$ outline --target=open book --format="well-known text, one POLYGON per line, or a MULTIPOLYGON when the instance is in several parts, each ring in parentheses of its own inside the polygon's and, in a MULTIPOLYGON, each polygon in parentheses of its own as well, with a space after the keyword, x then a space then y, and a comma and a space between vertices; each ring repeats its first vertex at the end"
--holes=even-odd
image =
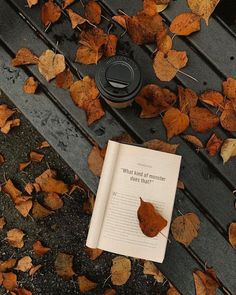
POLYGON ((86 244, 89 248, 97 248, 123 255, 160 262, 164 259, 170 225, 174 202, 181 159, 181 156, 166 153, 135 146, 109 141, 95 203, 86 244), (145 201, 151 202, 157 210, 168 222, 167 226, 155 237, 151 238, 144 235, 140 228, 137 213, 140 203, 140 197, 145 201))

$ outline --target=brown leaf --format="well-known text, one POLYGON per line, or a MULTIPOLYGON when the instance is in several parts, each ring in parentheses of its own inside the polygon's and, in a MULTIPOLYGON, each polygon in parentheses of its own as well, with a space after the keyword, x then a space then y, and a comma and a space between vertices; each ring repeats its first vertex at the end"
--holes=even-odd
POLYGON ((177 184, 177 188, 180 189, 184 190, 185 188, 184 182, 180 180, 178 180, 177 184))
POLYGON ((236 139, 234 138, 227 138, 223 143, 222 147, 221 148, 221 157, 223 158, 224 164, 232 157, 235 157, 236 155, 236 139))
POLYGON ((50 23, 54 23, 59 19, 61 15, 61 11, 60 7, 53 2, 53 0, 49 0, 43 4, 41 11, 41 20, 44 25, 44 26, 48 26, 50 23))
POLYGON ((199 30, 200 30, 200 17, 194 13, 190 12, 185 12, 176 16, 171 23, 170 27, 170 31, 175 34, 178 35, 187 36, 199 30))
POLYGON ((77 279, 79 286, 81 292, 84 293, 94 289, 97 287, 97 283, 94 282, 90 280, 85 276, 79 276, 77 279))
POLYGON ((86 247, 85 250, 86 254, 88 255, 91 260, 95 260, 97 258, 102 254, 103 250, 96 248, 92 248, 86 247))
POLYGON ((34 187, 32 183, 27 183, 24 188, 25 191, 30 195, 31 195, 34 189, 34 187))
POLYGON ((190 116, 190 122, 193 129, 194 130, 198 132, 204 132, 217 126, 219 122, 219 120, 218 116, 212 113, 208 110, 204 108, 198 107, 194 107, 192 108, 191 108, 189 116, 190 116))
MULTIPOLYGON (((6 221, 4 217, 0 217, 0 230, 2 230, 6 224, 6 221)), ((1 270, 0 269, 0 271, 1 271, 1 270)))
POLYGON ((116 55, 116 49, 118 40, 117 36, 113 34, 109 34, 108 36, 108 40, 106 46, 105 45, 104 55, 107 57, 111 57, 115 55, 116 55))
POLYGON ((64 9, 76 1, 74 0, 63 0, 63 9, 64 9))
POLYGON ((40 185, 37 183, 33 183, 34 188, 36 193, 40 192, 41 190, 40 185))
POLYGON ((73 270, 73 256, 60 252, 59 252, 56 258, 55 263, 55 269, 58 275, 63 278, 65 279, 69 279, 75 274, 73 270))
POLYGON ((90 125, 101 118, 105 115, 105 113, 103 109, 99 99, 95 99, 95 100, 90 101, 87 106, 86 113, 88 125, 90 125))
POLYGON ((212 269, 208 269, 204 272, 198 270, 194 272, 193 273, 194 280, 196 292, 196 295, 214 295, 216 294, 216 290, 219 286, 219 284, 217 278, 215 274, 215 271, 211 268, 212 269))
POLYGON ((101 21, 101 7, 97 2, 93 0, 89 0, 85 7, 85 15, 88 20, 92 23, 96 25, 98 25, 101 21))
POLYGON ((144 263, 143 273, 147 275, 152 275, 157 282, 159 283, 163 283, 163 282, 165 278, 163 275, 157 268, 153 262, 149 261, 146 260, 144 263))
POLYGON ((194 91, 189 88, 185 88, 179 85, 178 86, 179 106, 181 111, 182 112, 188 114, 189 114, 191 108, 196 106, 198 101, 198 96, 194 91))
POLYGON ((12 128, 20 125, 21 122, 20 119, 15 119, 11 120, 8 120, 5 125, 1 128, 1 132, 4 134, 8 134, 11 129, 12 128))
POLYGON ((157 211, 154 206, 150 202, 146 202, 144 201, 140 198, 141 202, 137 212, 139 223, 141 229, 144 234, 145 235, 149 237, 155 237, 162 229, 166 227, 167 223, 167 222, 157 211))
POLYGON ((56 76, 56 83, 57 87, 65 89, 69 89, 71 85, 72 85, 74 81, 73 80, 73 75, 68 67, 67 69, 66 69, 61 73, 56 76))
POLYGON ((229 232, 229 241, 230 243, 233 247, 234 248, 236 249, 236 222, 232 223, 231 223, 229 227, 228 234, 229 232))
POLYGON ((30 269, 29 274, 29 276, 33 276, 42 266, 41 264, 34 266, 30 269))
POLYGON ((15 207, 20 213, 23 217, 27 217, 31 209, 33 204, 32 201, 31 197, 18 197, 15 202, 15 207))
POLYGON ((205 92, 200 96, 200 100, 210 105, 217 107, 222 107, 224 102, 224 98, 222 94, 221 93, 217 91, 210 90, 205 92))
POLYGON ((103 54, 103 52, 101 51, 97 51, 90 47, 82 45, 80 45, 76 52, 76 58, 75 62, 78 62, 84 64, 97 64, 98 60, 100 60, 103 54))
POLYGON ((139 94, 135 99, 136 103, 137 103, 141 106, 142 110, 140 114, 140 118, 151 118, 156 117, 161 113, 169 109, 171 106, 176 100, 176 95, 168 89, 164 88, 160 88, 160 87, 154 84, 149 84, 145 86, 144 86, 139 94))
POLYGON ((47 49, 47 50, 43 52, 39 58, 38 69, 40 73, 44 76, 47 81, 49 81, 54 78, 59 74, 65 70, 65 59, 63 55, 54 53, 52 50, 47 49))
POLYGON ((33 217, 37 219, 39 218, 43 218, 49 216, 49 215, 54 213, 54 211, 49 210, 44 207, 36 201, 34 201, 33 206, 32 213, 33 217))
POLYGON ((160 42, 157 42, 157 49, 165 54, 167 54, 169 50, 170 51, 171 50, 173 43, 172 38, 168 35, 167 35, 163 38, 162 38, 160 42))
POLYGON ((49 193, 45 195, 44 200, 45 205, 51 209, 52 210, 57 210, 63 207, 64 204, 62 200, 58 194, 56 193, 49 193))
POLYGON ((9 108, 6 104, 1 104, 0 107, 0 128, 4 127, 7 121, 16 111, 17 110, 13 110, 9 108))
POLYGON ((18 170, 21 171, 22 171, 31 164, 31 161, 27 161, 29 162, 25 162, 19 163, 19 165, 18 170))
POLYGON ((18 288, 13 291, 17 293, 17 295, 32 295, 32 292, 24 288, 18 288))
POLYGON ((224 95, 233 102, 233 103, 235 107, 236 101, 236 79, 232 78, 233 77, 228 77, 226 81, 223 82, 223 87, 224 95))
POLYGON ((111 280, 113 285, 120 286, 125 284, 128 280, 131 274, 131 263, 130 259, 127 258, 122 256, 117 256, 111 260, 113 264, 111 268, 111 280))
POLYGON ((192 12, 200 16, 205 20, 207 25, 208 25, 209 18, 213 12, 220 0, 207 0, 209 1, 203 0, 187 0, 189 6, 192 12))
POLYGON ((171 50, 166 54, 162 53, 164 52, 158 51, 154 59, 154 63, 153 66, 157 77, 162 81, 169 81, 173 79, 178 71, 182 68, 186 66, 188 60, 187 55, 185 51, 181 51, 171 50))
POLYGON ((30 160, 34 162, 41 162, 43 160, 44 156, 44 155, 33 151, 31 152, 30 153, 30 160))
POLYGON ((40 149, 46 148, 50 147, 50 144, 46 141, 42 141, 44 142, 41 142, 40 146, 37 148, 40 149))
POLYGON ((19 229, 15 228, 10 230, 7 233, 7 238, 6 238, 8 242, 10 245, 11 246, 17 248, 22 248, 24 245, 23 237, 26 235, 19 229))
POLYGON ((127 24, 126 22, 129 17, 130 16, 122 15, 116 15, 111 18, 116 22, 122 27, 126 30, 127 28, 127 24))
POLYGON ((25 256, 19 260, 17 264, 16 270, 18 270, 24 272, 28 272, 31 268, 33 266, 32 264, 32 260, 30 256, 25 256))
POLYGON ((214 133, 211 137, 207 143, 207 144, 206 148, 209 154, 209 155, 214 156, 217 152, 222 144, 223 140, 221 139, 214 133))
POLYGON ((17 260, 12 258, 5 261, 3 261, 1 262, 0 260, 0 272, 5 272, 9 269, 13 268, 15 265, 17 261, 17 260))
POLYGON ((33 246, 33 250, 35 254, 39 256, 43 256, 44 255, 50 251, 50 248, 46 247, 43 246, 42 243, 38 240, 34 242, 33 246))
POLYGON ((174 287, 170 287, 168 290, 166 295, 181 295, 174 287))
POLYGON ((1 274, 3 275, 3 280, 2 284, 5 288, 6 289, 9 291, 11 291, 15 290, 16 287, 17 289, 17 277, 14 273, 10 272, 9 273, 5 273, 1 274))
POLYGON ((16 188, 11 180, 9 179, 2 187, 2 191, 10 196, 13 202, 15 202, 18 197, 22 194, 22 192, 16 188))
POLYGON ((66 9, 67 12, 69 16, 71 23, 73 29, 74 29, 79 25, 83 24, 88 21, 86 20, 88 19, 83 18, 83 17, 76 13, 71 9, 66 9))
POLYGON ((3 275, 0 271, 0 287, 2 285, 3 279, 3 275))
POLYGON ((234 132, 236 131, 236 109, 231 101, 227 100, 225 104, 224 109, 220 117, 220 122, 223 128, 229 131, 234 132))
POLYGON ((192 242, 192 240, 198 236, 198 232, 200 225, 200 221, 197 215, 193 213, 187 213, 189 214, 182 215, 174 219, 174 220, 171 225, 171 228, 172 234, 175 240, 187 246, 192 242))
POLYGON ((5 160, 3 155, 1 153, 0 155, 0 166, 4 164, 5 160))
POLYGON ((34 5, 38 4, 38 0, 27 0, 27 2, 30 9, 33 5, 34 5))
POLYGON ((83 204, 83 212, 84 212, 89 215, 92 215, 93 210, 95 202, 95 198, 93 194, 89 194, 86 200, 83 204))
POLYGON ((17 66, 29 64, 38 64, 38 60, 39 60, 37 56, 32 53, 28 48, 22 48, 18 50, 14 59, 12 59, 11 64, 16 67, 17 66))
POLYGON ((115 289, 112 289, 110 288, 106 290, 105 291, 103 294, 104 295, 116 295, 116 293, 115 289))
POLYGON ((156 139, 152 139, 154 140, 151 140, 144 142, 144 146, 150 149, 156 150, 169 153, 175 154, 177 149, 179 145, 180 144, 170 144, 166 142, 156 139))
POLYGON ((23 90, 24 92, 29 94, 33 94, 35 93, 38 86, 38 82, 33 78, 35 77, 29 77, 25 82, 23 86, 23 90))
POLYGON ((104 158, 101 154, 101 150, 96 146, 94 146, 88 156, 88 166, 90 170, 94 175, 99 176, 101 175, 102 168, 103 166, 104 158))
POLYGON ((188 115, 185 114, 180 111, 179 109, 171 107, 167 112, 166 112, 162 120, 165 127, 167 131, 167 136, 168 140, 170 139, 175 135, 177 135, 181 133, 187 129, 189 125, 189 119, 188 115))
POLYGON ((193 144, 197 147, 200 148, 204 148, 203 144, 199 138, 193 135, 186 135, 185 134, 184 139, 193 144))

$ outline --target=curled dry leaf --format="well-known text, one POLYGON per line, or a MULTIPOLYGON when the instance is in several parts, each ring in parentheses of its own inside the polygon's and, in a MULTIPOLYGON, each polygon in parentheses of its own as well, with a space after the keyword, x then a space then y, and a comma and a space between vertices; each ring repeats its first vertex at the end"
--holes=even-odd
POLYGON ((2 191, 10 196, 13 202, 15 202, 18 197, 23 193, 15 187, 13 183, 9 178, 6 183, 2 186, 2 191))
POLYGON ((190 12, 185 12, 176 16, 171 23, 170 27, 170 31, 175 34, 178 35, 187 36, 199 30, 200 30, 200 17, 194 13, 190 12))
POLYGON ((234 248, 236 249, 236 222, 232 223, 231 223, 229 227, 228 234, 229 232, 229 241, 230 243, 233 247, 234 248))
POLYGON ((0 272, 5 272, 9 269, 13 268, 15 265, 17 261, 17 260, 12 258, 5 261, 3 261, 1 262, 0 260, 0 272))
POLYGON ((150 261, 145 261, 144 264, 143 273, 147 275, 152 275, 157 282, 159 283, 163 283, 163 282, 165 278, 162 273, 158 270, 154 263, 150 261))
POLYGON ((94 289, 97 287, 97 283, 94 282, 90 280, 85 276, 78 276, 78 279, 77 279, 79 286, 81 292, 84 293, 94 289))
POLYGON ((85 15, 88 20, 92 23, 96 25, 98 25, 101 21, 101 6, 94 0, 89 0, 85 7, 85 15))
POLYGON ((181 111, 182 112, 188 114, 189 114, 191 108, 196 106, 198 101, 198 95, 194 91, 189 88, 185 88, 179 85, 178 86, 179 106, 181 111))
POLYGON ((175 135, 177 135, 181 133, 187 129, 189 125, 189 119, 188 115, 185 114, 180 111, 179 109, 171 107, 167 112, 166 112, 162 120, 165 127, 167 131, 167 136, 168 140, 170 139, 175 135))
POLYGON ((25 256, 19 260, 17 264, 16 270, 18 270, 24 272, 28 272, 31 268, 33 266, 31 257, 29 256, 25 256))
POLYGON ((25 82, 23 86, 23 90, 24 92, 29 94, 33 94, 35 93, 38 86, 38 82, 33 78, 35 77, 29 77, 25 82))
POLYGON ((29 161, 25 162, 19 163, 18 170, 21 171, 22 171, 31 164, 31 161, 29 161))
POLYGON ((198 236, 198 232, 200 225, 200 221, 197 215, 193 213, 189 213, 178 217, 172 222, 171 227, 171 231, 173 236, 175 240, 187 246, 192 242, 192 240, 198 236))
POLYGON ((87 255, 88 255, 91 260, 95 260, 97 258, 102 254, 103 250, 96 248, 92 248, 86 247, 85 251, 87 255))
POLYGON ((74 29, 79 25, 81 25, 85 23, 86 21, 87 23, 87 19, 83 18, 83 17, 76 13, 71 9, 66 9, 67 12, 69 16, 71 23, 73 29, 74 29))
POLYGON ((111 280, 113 285, 117 285, 118 286, 124 285, 128 280, 131 274, 131 263, 130 259, 127 258, 122 256, 118 256, 113 259, 112 260, 113 266, 112 264, 111 271, 111 280))
MULTIPOLYGON (((6 224, 6 221, 4 217, 0 217, 0 230, 2 230, 6 224)), ((0 271, 1 271, 1 270, 0 269, 0 271)))
POLYGON ((137 103, 141 106, 142 110, 140 114, 140 118, 151 118, 156 117, 161 113, 169 109, 171 106, 176 100, 176 95, 168 89, 164 88, 160 88, 160 87, 154 84, 149 84, 145 86, 144 86, 139 94, 135 99, 136 103, 137 103))
POLYGON ((164 152, 175 154, 177 149, 179 145, 180 144, 170 144, 166 142, 156 139, 152 139, 154 140, 145 141, 143 145, 148 148, 151 149, 164 152))
POLYGON ((117 36, 113 34, 109 34, 108 37, 107 43, 105 47, 104 54, 107 57, 111 57, 115 55, 116 55, 116 49, 118 40, 117 36))
POLYGON ((93 210, 95 202, 95 196, 93 194, 89 194, 88 198, 86 200, 83 204, 83 212, 84 212, 89 215, 92 215, 93 210))
POLYGON ((17 198, 15 202, 15 207, 20 213, 23 217, 27 217, 31 209, 33 204, 32 201, 31 197, 21 197, 21 196, 17 198))
POLYGON ((191 108, 189 116, 190 118, 190 122, 193 129, 194 130, 198 132, 204 132, 217 126, 219 122, 219 120, 218 116, 212 113, 208 110, 205 108, 198 107, 194 107, 192 108, 191 108))
POLYGON ((34 242, 33 246, 33 250, 35 254, 39 256, 43 256, 44 255, 50 251, 50 248, 46 247, 43 246, 42 243, 38 240, 34 242))
POLYGON ((200 139, 193 135, 186 135, 185 134, 184 139, 193 144, 197 147, 199 148, 203 148, 204 147, 203 144, 200 139))
POLYGON ((17 283, 17 277, 14 273, 10 272, 6 273, 3 273, 2 276, 3 276, 3 280, 2 284, 6 290, 7 289, 9 291, 14 291, 17 287, 18 286, 17 283))
POLYGON ((201 94, 200 99, 202 101, 206 103, 215 107, 222 107, 224 103, 224 99, 223 95, 220 92, 216 91, 210 90, 201 94))
POLYGON ((223 140, 221 139, 214 133, 211 137, 207 143, 207 144, 206 148, 208 153, 210 154, 208 155, 214 156, 217 152, 222 144, 223 140))
POLYGON ((57 210, 63 207, 64 204, 60 196, 56 193, 49 193, 45 195, 44 200, 45 205, 51 209, 52 210, 57 210))
POLYGON ((41 264, 34 266, 30 269, 29 274, 29 276, 33 276, 42 266, 41 264))
POLYGON ((41 11, 41 19, 44 26, 48 26, 50 23, 54 23, 60 18, 61 14, 61 10, 59 6, 55 4, 53 0, 49 0, 43 4, 41 11))
POLYGON ((43 160, 44 156, 44 155, 33 151, 31 153, 30 151, 30 156, 29 156, 31 161, 36 162, 41 162, 43 160))
POLYGON ((1 132, 4 134, 8 134, 11 129, 12 128, 20 125, 21 122, 20 119, 15 119, 11 120, 8 120, 5 125, 1 128, 1 132))
POLYGON ((29 64, 38 64, 38 57, 31 52, 28 48, 22 48, 18 50, 14 59, 12 59, 11 63, 13 66, 17 66, 29 64))
POLYGON ((187 0, 189 6, 192 12, 198 15, 203 18, 206 22, 207 26, 208 24, 209 18, 215 9, 220 0, 187 0))
POLYGON ((65 279, 69 279, 75 274, 73 270, 73 256, 60 252, 59 252, 56 258, 55 263, 55 269, 57 274, 61 277, 65 279))
MULTIPOLYGON (((220 117, 220 122, 223 128, 229 131, 234 132, 236 131, 236 107, 235 109, 236 103, 235 106, 234 107, 233 102, 228 100, 225 104, 224 109, 220 117)), ((236 100, 234 101, 236 102, 236 100)))
POLYGON ((167 290, 167 294, 165 295, 182 295, 173 287, 171 287, 167 290))
POLYGON ((13 110, 9 108, 6 104, 1 104, 0 107, 0 128, 4 127, 5 126, 7 121, 16 111, 17 110, 13 110))
POLYGON ((154 59, 154 61, 153 65, 156 76, 162 81, 169 81, 173 79, 178 71, 182 68, 186 66, 188 60, 187 55, 185 51, 181 51, 171 50, 164 54, 163 52, 159 51, 157 53, 154 59))
POLYGON ((7 240, 10 245, 11 246, 17 248, 21 248, 25 245, 24 244, 23 238, 25 235, 22 230, 16 228, 9 230, 7 233, 7 240))
POLYGON ((67 69, 66 69, 62 72, 56 76, 56 83, 57 87, 65 89, 69 89, 70 87, 73 83, 73 75, 68 67, 67 69))
POLYGON ((231 157, 235 157, 236 155, 236 139, 232 138, 227 138, 223 143, 222 147, 221 148, 221 156, 223 159, 224 165, 231 157))
POLYGON ((38 69, 40 73, 44 76, 47 81, 49 81, 54 78, 59 74, 65 70, 65 59, 63 55, 54 53, 52 50, 47 49, 47 50, 43 52, 39 58, 38 69))
POLYGON ((155 237, 161 230, 167 226, 167 220, 160 215, 155 208, 150 202, 146 202, 144 201, 140 198, 140 205, 138 209, 137 214, 139 222, 139 225, 141 229, 144 234, 145 235, 149 237, 155 237))
POLYGON ((214 270, 213 268, 209 268, 204 272, 198 270, 194 272, 193 271, 194 284, 195 282, 196 295, 200 295, 204 294, 208 295, 212 295, 216 294, 216 290, 219 286, 219 283, 214 270))
POLYGON ((74 0, 64 0, 62 5, 63 9, 64 9, 76 1, 74 0))
POLYGON ((3 155, 1 153, 0 155, 0 166, 4 164, 5 160, 3 155))
POLYGON ((104 159, 104 157, 101 153, 100 147, 94 146, 88 156, 88 166, 90 170, 94 175, 99 176, 101 175, 104 159))
POLYGON ((37 219, 46 217, 54 213, 54 211, 49 210, 42 206, 38 201, 34 201, 33 206, 32 213, 33 217, 37 219))
POLYGON ((27 0, 27 2, 30 9, 33 5, 34 5, 38 4, 38 0, 27 0))

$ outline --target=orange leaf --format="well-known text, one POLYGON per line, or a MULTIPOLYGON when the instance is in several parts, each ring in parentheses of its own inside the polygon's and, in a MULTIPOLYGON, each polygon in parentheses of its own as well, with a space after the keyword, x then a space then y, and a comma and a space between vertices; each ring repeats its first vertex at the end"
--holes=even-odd
POLYGON ((193 273, 194 280, 196 292, 196 295, 200 295, 204 294, 209 295, 207 294, 212 295, 216 294, 216 290, 219 286, 219 284, 217 278, 215 274, 215 271, 211 268, 212 269, 208 269, 204 272, 198 270, 193 273))
POLYGON ((29 77, 25 82, 23 86, 23 90, 24 92, 29 94, 33 94, 35 93, 38 86, 38 82, 33 78, 35 77, 29 77))
POLYGON ((206 148, 209 154, 209 155, 214 156, 216 154, 223 142, 222 138, 221 140, 214 132, 209 140, 207 144, 206 148))
POLYGON ((63 0, 63 9, 64 9, 76 1, 74 0, 63 0))
POLYGON ((1 262, 0 263, 0 272, 5 272, 9 269, 10 269, 14 267, 17 261, 17 260, 12 258, 5 261, 1 262))
POLYGON ((94 146, 88 156, 88 166, 90 170, 94 175, 99 176, 101 175, 102 168, 104 160, 104 158, 101 154, 101 150, 96 146, 94 146))
POLYGON ((33 204, 31 198, 32 197, 18 197, 15 202, 15 208, 20 212, 23 217, 27 217, 31 209, 33 204))
POLYGON ((16 270, 18 270, 24 272, 28 272, 31 268, 33 266, 32 264, 32 260, 30 256, 25 256, 19 260, 17 264, 16 270))
POLYGON ((161 230, 167 226, 167 221, 158 213, 153 205, 153 204, 144 201, 140 198, 141 202, 137 213, 140 227, 142 231, 146 236, 151 237, 155 237, 161 230))
POLYGON ((21 191, 16 188, 11 180, 10 179, 5 183, 6 184, 2 186, 2 191, 10 196, 13 202, 15 202, 15 201, 22 193, 21 191))
POLYGON ((131 273, 131 260, 123 256, 117 256, 111 260, 113 264, 111 268, 111 280, 113 285, 119 286, 123 285, 127 282, 130 277, 131 273))
POLYGON ((179 106, 181 111, 182 112, 188 115, 191 108, 196 106, 198 101, 198 96, 194 91, 189 88, 185 88, 179 85, 178 86, 179 106))
POLYGON ((31 152, 30 153, 30 160, 36 162, 41 162, 44 157, 44 155, 33 151, 31 152))
POLYGON ((31 161, 26 162, 20 163, 19 164, 18 170, 21 171, 22 171, 31 164, 31 161))
POLYGON ((174 287, 170 287, 172 288, 169 288, 166 295, 181 295, 174 287))
POLYGON ((5 273, 1 274, 3 275, 3 280, 2 284, 5 288, 6 289, 9 291, 14 291, 17 286, 17 277, 14 273, 10 272, 9 273, 5 273))
POLYGON ((92 23, 96 25, 98 25, 101 21, 101 7, 97 2, 93 0, 89 0, 85 7, 85 15, 88 20, 92 23))
POLYGON ((69 16, 71 23, 73 29, 77 27, 79 25, 83 24, 88 20, 84 18, 83 17, 76 13, 71 9, 66 9, 67 12, 69 16))
POLYGON ((41 11, 41 19, 44 26, 48 26, 50 23, 54 23, 59 19, 61 15, 61 11, 60 7, 53 2, 53 0, 48 0, 47 2, 43 4, 41 11))
POLYGON ((15 292, 16 290, 17 294, 18 295, 32 295, 32 292, 24 288, 18 288, 13 291, 15 292))
POLYGON ((223 128, 229 131, 234 132, 236 131, 236 109, 235 109, 233 104, 232 101, 227 100, 225 104, 224 109, 220 117, 220 122, 223 128))
POLYGON ((218 107, 222 107, 224 102, 224 98, 222 94, 221 93, 217 91, 210 90, 208 91, 207 91, 202 94, 201 93, 200 100, 201 100, 206 103, 213 106, 218 107))
POLYGON ((54 213, 54 211, 49 210, 44 207, 36 201, 33 204, 32 214, 34 218, 38 219, 39 218, 43 218, 49 216, 49 215, 54 213))
POLYGON ((46 247, 43 246, 42 243, 38 240, 34 242, 33 246, 33 250, 35 254, 39 256, 43 256, 44 255, 50 251, 50 248, 46 247))
POLYGON ((170 31, 175 34, 178 35, 187 36, 196 31, 200 30, 200 17, 194 13, 190 12, 184 12, 175 17, 171 23, 170 27, 170 31))
POLYGON ((95 260, 97 258, 102 254, 103 250, 96 248, 92 248, 86 247, 85 251, 87 255, 88 255, 91 260, 95 260))
POLYGON ((56 83, 57 87, 65 89, 69 89, 70 87, 73 83, 73 75, 69 69, 68 68, 66 69, 61 73, 56 76, 56 83))
POLYGON ((233 247, 234 248, 236 249, 236 222, 232 223, 231 223, 229 227, 228 234, 229 232, 229 241, 230 243, 233 247))
POLYGON ((93 194, 89 194, 89 195, 86 200, 83 204, 83 212, 84 212, 89 215, 92 215, 93 210, 95 202, 95 198, 93 194))
POLYGON ((57 210, 63 207, 64 204, 62 200, 58 194, 56 193, 48 193, 44 198, 44 202, 47 207, 48 207, 52 210, 57 210))
POLYGON ((175 135, 177 135, 181 133, 188 128, 189 124, 189 119, 188 115, 185 114, 180 111, 176 108, 170 108, 165 114, 162 120, 165 127, 167 131, 167 136, 168 140, 170 139, 175 135))
POLYGON ((0 230, 2 230, 6 224, 6 221, 4 217, 0 217, 0 230))
POLYGON ((236 79, 232 78, 233 77, 228 77, 226 81, 223 82, 223 88, 225 97, 226 95, 233 103, 235 107, 236 101, 236 79))
POLYGON ((27 2, 30 9, 33 5, 34 5, 38 4, 38 0, 27 0, 27 2))
POLYGON ((97 287, 97 283, 94 282, 86 278, 86 276, 79 276, 77 280, 79 285, 80 291, 83 293, 87 292, 96 288, 97 287))
POLYGON ((11 129, 12 128, 20 125, 21 122, 20 119, 15 119, 11 120, 8 120, 5 125, 1 128, 1 132, 4 134, 8 134, 11 129))
POLYGON ((0 128, 4 127, 7 121, 16 111, 11 109, 5 104, 1 104, 0 107, 0 128))
POLYGON ((29 274, 31 276, 32 276, 43 266, 40 264, 35 266, 34 266, 30 269, 29 274))
POLYGON ((0 155, 0 166, 4 164, 5 160, 3 155, 1 153, 0 155))
POLYGON ((55 269, 58 275, 63 278, 65 279, 69 279, 75 274, 73 270, 73 257, 74 256, 59 252, 56 258, 55 263, 55 269))
POLYGON ((105 291, 103 294, 104 295, 116 295, 116 293, 115 289, 112 289, 110 288, 106 290, 105 291))
POLYGON ((186 135, 185 134, 184 139, 193 144, 197 147, 199 148, 203 148, 204 147, 203 144, 200 139, 195 136, 191 135, 186 135))
POLYGON ((178 180, 177 184, 177 188, 183 190, 185 189, 185 186, 183 182, 184 181, 178 180))
POLYGON ((24 188, 25 191, 30 195, 31 195, 34 189, 34 187, 32 183, 27 183, 24 188))
POLYGON ((180 144, 170 144, 166 142, 156 139, 152 139, 154 140, 150 140, 143 143, 144 146, 150 149, 156 150, 164 152, 175 154, 177 149, 179 145, 180 144))
POLYGON ((111 18, 116 22, 122 27, 126 30, 127 28, 127 24, 126 22, 129 17, 130 16, 122 15, 116 15, 111 18))
POLYGON ((217 126, 219 122, 219 120, 218 116, 212 113, 208 110, 204 108, 198 107, 192 107, 190 111, 190 122, 193 129, 194 130, 198 132, 204 132, 217 126))
MULTIPOLYGON (((45 148, 50 147, 50 145, 47 141, 43 141, 42 143, 41 141, 40 147, 39 145, 38 149, 42 149, 45 148)), ((59 75, 60 75, 60 74, 59 73, 59 75)))
POLYGON ((162 38, 160 42, 157 42, 157 46, 158 50, 166 54, 171 50, 173 43, 172 38, 168 35, 167 35, 163 38, 162 38))
POLYGON ((18 66, 28 64, 38 64, 38 57, 31 52, 28 48, 22 48, 18 50, 14 59, 12 59, 11 64, 14 66, 18 66))
POLYGON ((116 49, 118 40, 117 36, 113 34, 109 34, 108 36, 108 40, 105 48, 104 54, 106 57, 110 57, 116 55, 116 49))
POLYGON ((8 242, 10 245, 11 246, 17 248, 21 248, 25 245, 24 244, 23 238, 25 234, 19 229, 15 228, 10 230, 7 232, 7 238, 6 238, 8 242))

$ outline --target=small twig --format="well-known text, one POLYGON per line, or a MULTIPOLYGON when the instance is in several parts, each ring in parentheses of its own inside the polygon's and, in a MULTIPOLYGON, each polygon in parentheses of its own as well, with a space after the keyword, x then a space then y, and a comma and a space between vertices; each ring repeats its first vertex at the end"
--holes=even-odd
POLYGON ((129 15, 125 13, 122 9, 118 9, 117 12, 124 15, 129 17, 129 15))
POLYGON ((175 33, 171 38, 172 40, 173 41, 176 35, 175 33))
POLYGON ((180 70, 178 70, 178 72, 190 78, 196 82, 199 82, 197 79, 190 75, 180 70))
POLYGON ((112 23, 111 23, 107 31, 108 36, 109 35, 112 28, 113 28, 114 24, 112 23))
POLYGON ((103 288, 104 287, 106 283, 112 275, 111 273, 105 280, 103 284, 103 288))
POLYGON ((47 31, 50 27, 52 23, 50 22, 47 26, 44 31, 46 34, 47 31))
POLYGON ((112 21, 103 15, 100 16, 109 22, 112 21))
POLYGON ((178 209, 177 211, 183 216, 184 214, 178 209))
POLYGON ((85 7, 85 6, 82 0, 80 0, 80 2, 83 8, 85 7))
POLYGON ((161 235, 167 239, 168 243, 171 243, 171 240, 167 237, 161 232, 160 233, 161 235))

